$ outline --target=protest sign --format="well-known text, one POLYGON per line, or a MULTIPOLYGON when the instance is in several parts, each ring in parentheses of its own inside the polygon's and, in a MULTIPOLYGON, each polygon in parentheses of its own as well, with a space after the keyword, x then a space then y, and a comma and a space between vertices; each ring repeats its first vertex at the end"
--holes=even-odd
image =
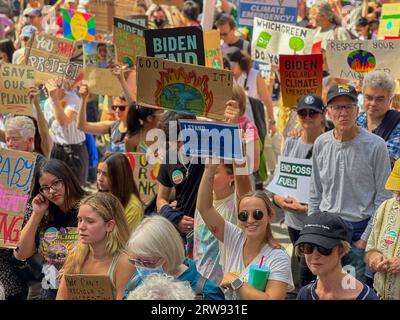
POLYGON ((118 18, 114 18, 114 42, 116 49, 117 56, 117 60, 119 64, 125 64, 132 68, 136 62, 136 56, 140 55, 142 56, 146 55, 146 50, 144 36, 144 32, 145 28, 139 25, 118 18))
POLYGON ((269 64, 279 64, 279 54, 310 54, 311 52, 315 31, 310 29, 299 27, 292 25, 269 21, 258 18, 254 18, 254 23, 252 47, 252 59, 269 64))
POLYGON ((35 84, 35 69, 28 66, 8 64, 2 64, 0 67, 0 113, 8 113, 32 116, 32 104, 30 101, 28 94, 28 89, 35 84))
POLYGON ((205 31, 209 31, 213 29, 214 21, 215 17, 214 14, 217 3, 217 0, 209 0, 203 2, 203 12, 201 18, 201 25, 203 30, 205 31))
POLYGON ((272 192, 284 197, 289 196, 296 198, 301 203, 309 204, 309 194, 312 166, 312 160, 308 159, 300 159, 278 156, 278 166, 273 179, 267 187, 268 191, 272 192))
POLYGON ((223 69, 223 63, 222 52, 220 42, 221 44, 220 34, 218 30, 204 31, 204 46, 206 61, 206 66, 211 68, 218 69, 223 69))
POLYGON ((62 16, 63 22, 63 34, 65 38, 72 40, 88 40, 92 41, 95 40, 96 33, 95 24, 95 18, 93 15, 69 9, 61 9, 62 16))
POLYGON ((141 26, 145 28, 149 27, 148 26, 148 16, 146 15, 129 15, 131 16, 127 16, 126 19, 128 21, 141 26))
POLYGON ((179 120, 180 132, 184 146, 186 156, 205 158, 215 157, 226 160, 236 160, 243 161, 244 159, 241 136, 241 131, 239 125, 227 124, 212 122, 189 121, 183 120, 179 120))
POLYGON ((68 293, 69 300, 115 300, 112 284, 109 275, 79 274, 65 274, 64 277, 68 293))
POLYGON ((116 76, 112 74, 111 69, 106 69, 91 67, 86 67, 84 70, 84 79, 91 93, 99 95, 106 95, 116 97, 120 96, 122 93, 122 89, 119 81, 116 76))
POLYGON ((240 25, 249 26, 253 26, 253 19, 256 17, 266 20, 270 21, 281 22, 291 24, 297 24, 298 8, 298 0, 240 0, 238 10, 238 19, 240 25))
POLYGON ((83 52, 84 66, 87 67, 105 68, 109 68, 116 63, 116 59, 115 46, 112 44, 103 42, 99 42, 83 41, 83 52))
POLYGON ((378 33, 378 40, 382 40, 389 37, 396 37, 396 38, 400 36, 400 3, 394 3, 392 4, 383 4, 382 9, 379 26, 378 33))
POLYGON ((201 27, 182 27, 180 28, 154 29, 149 29, 145 30, 145 36, 147 56, 152 57, 163 58, 179 62, 200 65, 205 65, 205 58, 203 37, 203 33, 201 27))
POLYGON ((179 8, 182 8, 183 6, 184 0, 153 0, 153 3, 159 5, 164 5, 175 6, 179 8))
POLYGON ((71 57, 76 55, 77 51, 76 45, 72 40, 41 34, 35 34, 31 39, 25 52, 25 60, 29 66, 31 66, 37 70, 36 75, 36 80, 41 83, 44 83, 48 80, 60 76, 75 80, 83 66, 78 62, 70 61, 71 57))
POLYGON ((128 159, 130 163, 133 172, 134 180, 138 189, 141 199, 146 205, 157 195, 158 191, 158 183, 157 179, 159 172, 160 167, 160 163, 158 162, 155 164, 150 164, 146 159, 146 153, 125 153, 125 155, 128 159))
POLYGON ((328 41, 326 51, 326 55, 329 72, 332 77, 344 79, 356 80, 361 79, 370 71, 381 70, 391 74, 395 80, 400 78, 400 64, 396 63, 397 53, 400 49, 400 40, 371 40, 367 41, 353 40, 348 40, 344 41, 328 41))
POLYGON ((20 237, 20 233, 25 213, 26 207, 30 194, 32 180, 34 176, 34 172, 36 157, 33 153, 2 149, 0 147, 0 247, 5 248, 16 248, 20 237))
POLYGON ((137 79, 147 79, 144 81, 137 81, 137 104, 152 108, 161 108, 176 112, 181 112, 206 117, 217 120, 224 120, 225 103, 232 98, 232 94, 233 76, 231 71, 213 69, 204 67, 174 62, 158 58, 144 57, 138 57, 137 64, 137 79))
POLYGON ((279 55, 279 65, 281 88, 283 105, 287 107, 296 107, 299 97, 308 94, 313 94, 321 96, 322 94, 323 63, 322 54, 315 54, 311 55, 279 55))

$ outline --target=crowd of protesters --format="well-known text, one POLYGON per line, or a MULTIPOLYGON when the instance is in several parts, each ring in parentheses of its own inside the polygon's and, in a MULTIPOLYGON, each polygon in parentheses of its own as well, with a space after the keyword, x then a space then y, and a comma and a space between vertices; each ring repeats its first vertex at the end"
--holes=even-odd
MULTIPOLYGON (((19 241, 15 249, 0 248, 0 300, 70 300, 65 275, 81 274, 108 275, 115 299, 141 299, 284 300, 294 291, 299 300, 400 300, 400 112, 396 110, 396 79, 384 71, 372 71, 356 82, 332 77, 325 62, 322 95, 303 95, 291 110, 280 107, 279 76, 273 67, 267 77, 262 75, 260 64, 251 59, 251 30, 238 24, 238 1, 218 0, 212 11, 205 11, 205 1, 186 0, 181 8, 153 4, 151 0, 138 0, 131 13, 148 15, 148 28, 200 27, 205 14, 213 15, 213 28, 219 31, 225 69, 231 71, 234 81, 232 97, 226 101, 224 116, 226 123, 240 126, 246 153, 245 162, 221 161, 217 164, 211 158, 204 164, 180 157, 182 142, 170 132, 171 127, 177 130, 177 120, 196 120, 196 116, 137 105, 134 71, 123 72, 124 66, 112 65, 113 73, 121 88, 121 96, 93 95, 85 81, 76 85, 59 78, 52 79, 44 86, 32 86, 27 93, 34 108, 31 116, 0 114, 0 148, 33 153, 36 157, 34 177, 19 241), (267 182, 272 179, 278 154, 287 157, 312 160, 309 203, 302 203, 292 195, 284 196, 266 191, 267 182), (126 152, 147 153, 154 142, 149 136, 153 129, 161 129, 167 137, 167 150, 155 150, 163 160, 158 172, 158 192, 151 201, 146 203, 139 192, 126 152), (287 235, 293 245, 293 252, 287 252, 271 232, 277 209, 283 212, 287 235), (252 266, 264 263, 269 269, 268 280, 261 290, 249 283, 252 266), (283 112, 294 114, 293 121, 281 122, 283 112), (298 282, 293 275, 296 266, 300 269, 298 282)), ((25 64, 25 52, 32 37, 38 32, 63 37, 60 7, 91 13, 91 0, 26 1, 0 0, 0 63, 25 64)), ((380 1, 354 1, 346 5, 337 0, 317 1, 310 6, 300 0, 297 25, 315 29, 314 43, 318 43, 324 60, 327 40, 376 39, 382 5, 380 1)))

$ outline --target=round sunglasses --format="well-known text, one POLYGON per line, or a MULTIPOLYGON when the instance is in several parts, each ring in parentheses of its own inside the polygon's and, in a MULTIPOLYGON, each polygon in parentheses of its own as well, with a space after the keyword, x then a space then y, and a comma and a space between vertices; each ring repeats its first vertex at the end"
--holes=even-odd
MULTIPOLYGON (((263 218, 264 214, 262 210, 257 209, 252 212, 253 218, 256 220, 260 220, 263 218)), ((243 222, 247 221, 249 217, 249 212, 245 211, 240 211, 238 215, 238 219, 243 222)))
POLYGON ((332 254, 333 248, 327 249, 329 248, 324 248, 324 247, 309 243, 302 243, 299 245, 299 249, 302 254, 311 254, 313 253, 315 248, 317 248, 317 250, 320 254, 324 256, 328 256, 332 254))

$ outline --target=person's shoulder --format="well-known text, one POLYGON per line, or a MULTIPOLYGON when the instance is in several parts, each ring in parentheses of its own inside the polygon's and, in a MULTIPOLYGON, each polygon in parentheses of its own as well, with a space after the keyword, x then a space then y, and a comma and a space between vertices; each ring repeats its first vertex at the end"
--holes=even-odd
POLYGON ((314 281, 309 284, 305 286, 303 286, 299 291, 296 300, 314 300, 312 297, 312 285, 314 282, 314 281))
POLYGON ((376 134, 372 133, 367 130, 363 128, 361 128, 360 137, 365 143, 372 144, 371 146, 378 146, 380 145, 385 147, 386 149, 386 143, 384 139, 376 134))
POLYGON ((315 147, 321 145, 319 144, 324 144, 329 141, 334 141, 333 132, 332 130, 322 133, 315 141, 314 144, 315 147))
POLYGON ((375 292, 369 286, 365 284, 363 284, 363 288, 361 292, 357 298, 356 300, 379 300, 379 298, 375 292))

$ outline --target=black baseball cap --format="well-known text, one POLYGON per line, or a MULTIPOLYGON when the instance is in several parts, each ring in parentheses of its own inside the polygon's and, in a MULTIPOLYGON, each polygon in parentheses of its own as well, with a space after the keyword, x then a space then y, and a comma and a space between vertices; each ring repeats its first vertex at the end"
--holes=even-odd
POLYGON ((347 96, 351 98, 355 102, 357 102, 357 97, 358 95, 354 87, 350 85, 341 84, 337 84, 332 86, 331 86, 328 92, 327 97, 327 104, 328 104, 335 98, 341 96, 347 96))
POLYGON ((234 46, 229 46, 224 53, 224 57, 230 62, 236 62, 236 63, 240 62, 240 61, 242 57, 241 51, 238 47, 234 46))
POLYGON ((309 95, 304 95, 300 97, 297 106, 297 111, 300 111, 304 109, 311 109, 316 111, 320 113, 323 113, 325 108, 322 100, 321 97, 316 95, 308 94, 309 95))
POLYGON ((321 246, 328 249, 334 248, 336 246, 342 241, 348 241, 347 234, 347 226, 345 222, 338 215, 330 213, 316 213, 307 217, 304 221, 304 226, 300 233, 300 237, 295 244, 296 246, 302 243, 310 243, 321 246))

